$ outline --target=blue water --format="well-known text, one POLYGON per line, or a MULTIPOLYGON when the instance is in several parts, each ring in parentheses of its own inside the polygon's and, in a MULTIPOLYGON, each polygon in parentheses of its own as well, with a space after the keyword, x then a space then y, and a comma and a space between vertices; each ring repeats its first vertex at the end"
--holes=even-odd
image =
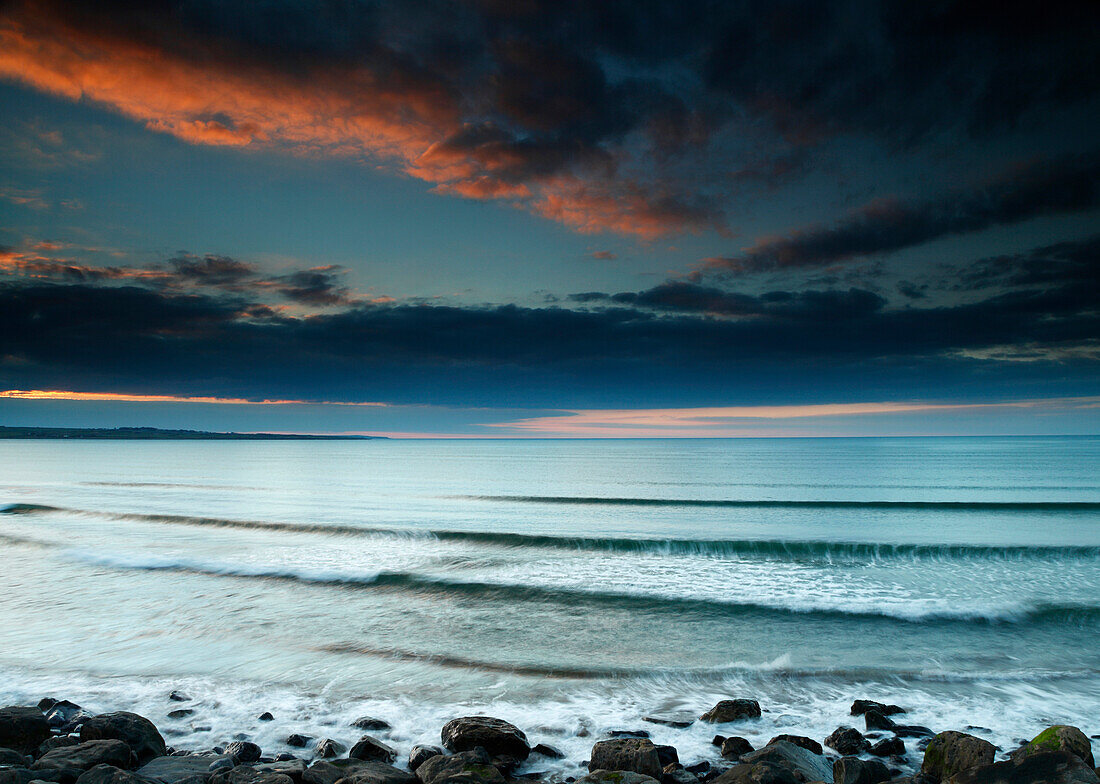
MULTIPOLYGON (((0 698, 9 702, 56 694, 92 707, 138 709, 167 728, 170 743, 199 749, 244 729, 274 753, 290 731, 355 740, 349 719, 370 712, 394 723, 393 744, 433 741, 443 720, 476 709, 511 719, 580 762, 592 743, 577 731, 636 726, 648 712, 698 714, 721 697, 759 698, 765 718, 737 732, 759 742, 783 731, 822 737, 848 718, 847 705, 860 696, 909 706, 907 721, 946 730, 972 726, 1006 748, 1053 722, 1075 723, 1096 734, 1100 699, 1100 438, 931 438, 654 441, 0 442, 0 665, 0 698), (196 695, 196 715, 169 721, 166 694, 177 687, 196 695), (256 722, 263 709, 276 713, 276 723, 256 722)), ((690 759, 713 757, 712 726, 649 729, 690 759)))

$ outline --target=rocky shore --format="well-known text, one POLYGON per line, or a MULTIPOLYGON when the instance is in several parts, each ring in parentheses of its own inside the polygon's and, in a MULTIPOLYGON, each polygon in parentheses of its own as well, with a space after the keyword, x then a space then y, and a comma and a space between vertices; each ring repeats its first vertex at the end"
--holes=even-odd
MULTIPOLYGON (((1055 725, 1014 749, 1002 749, 966 731, 938 731, 898 720, 906 711, 900 706, 859 699, 830 735, 821 739, 781 733, 757 749, 737 731, 760 719, 762 710, 756 699, 725 699, 697 717, 646 716, 644 722, 682 730, 698 722, 714 725, 714 752, 709 759, 681 759, 675 746, 655 744, 644 727, 612 731, 594 740, 588 760, 574 760, 589 773, 573 777, 548 769, 565 756, 551 745, 532 741, 522 729, 500 719, 483 716, 457 717, 441 727, 439 745, 415 745, 400 754, 388 721, 364 716, 351 724, 363 735, 350 747, 330 738, 311 737, 288 730, 280 752, 270 754, 242 733, 213 748, 172 748, 151 720, 126 711, 92 714, 71 701, 45 698, 36 705, 0 708, 0 784, 409 784, 504 784, 577 782, 581 784, 798 784, 809 781, 830 784, 1084 784, 1099 782, 1089 736, 1074 726, 1055 725)), ((185 693, 165 694, 169 714, 191 715, 185 693)), ((258 720, 276 722, 276 717, 265 711, 258 720)))

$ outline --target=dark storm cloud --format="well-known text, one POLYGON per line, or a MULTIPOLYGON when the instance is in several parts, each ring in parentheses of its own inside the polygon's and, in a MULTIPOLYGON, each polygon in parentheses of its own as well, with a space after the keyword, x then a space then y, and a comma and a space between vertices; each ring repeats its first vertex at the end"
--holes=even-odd
POLYGON ((1044 113, 1082 106, 1094 111, 1100 84, 1100 55, 1094 41, 1100 7, 1083 1, 1048 4, 847 0, 839 3, 689 0, 671 4, 597 0, 452 3, 439 0, 310 3, 285 0, 265 4, 139 1, 105 7, 61 0, 22 0, 0 10, 5 75, 58 95, 99 102, 155 129, 196 144, 273 147, 302 153, 380 159, 450 195, 506 201, 584 232, 611 231, 651 238, 681 231, 721 228, 730 196, 746 186, 771 187, 813 168, 805 149, 831 134, 862 134, 898 149, 934 137, 958 143, 1047 119, 1044 113), (736 152, 725 148, 759 126, 769 149, 736 152))
POLYGON ((831 265, 860 257, 900 250, 938 239, 1021 222, 1047 215, 1084 211, 1100 205, 1100 153, 1083 156, 1073 156, 1021 166, 978 186, 948 192, 928 201, 910 202, 897 199, 881 199, 853 211, 833 225, 812 226, 785 236, 762 240, 736 257, 708 259, 704 269, 734 273, 831 265))
MULTIPOLYGON (((1017 363, 982 361, 969 356, 1007 346, 1029 347, 1033 360, 1052 366, 1063 391, 1095 383, 1100 372, 1095 361, 1072 357, 1100 340, 1100 319, 1091 289, 1073 285, 1007 292, 965 306, 891 309, 876 295, 867 291, 776 292, 756 297, 727 296, 715 303, 718 291, 664 288, 628 297, 588 296, 608 306, 585 312, 556 307, 388 305, 357 305, 324 314, 293 318, 233 294, 190 294, 129 286, 48 284, 26 281, 0 284, 0 382, 7 388, 110 388, 115 391, 182 392, 251 397, 280 396, 414 403, 484 404, 487 400, 568 406, 635 397, 677 403, 720 398, 734 389, 769 384, 819 393, 826 382, 841 389, 857 374, 864 392, 911 376, 925 389, 979 369, 986 380, 1003 380, 1017 363), (718 307, 737 312, 736 318, 702 316, 718 307)), ((1030 385, 1044 382, 1032 373, 1023 377, 1030 385)))
POLYGON ((649 290, 611 294, 589 292, 573 295, 572 300, 584 303, 602 302, 643 307, 657 310, 725 316, 755 316, 816 321, 862 317, 882 309, 887 301, 873 292, 860 289, 792 292, 788 291, 773 291, 758 295, 751 295, 679 281, 668 281, 649 290))
POLYGON ((168 264, 179 278, 205 285, 226 285, 237 284, 256 275, 254 266, 226 256, 212 255, 197 257, 182 252, 180 255, 169 260, 168 264))
POLYGON ((1035 249, 1022 253, 999 256, 981 260, 959 271, 952 279, 954 287, 970 290, 979 290, 994 287, 1046 287, 1077 286, 1100 293, 1100 234, 1081 241, 1060 243, 1035 249))

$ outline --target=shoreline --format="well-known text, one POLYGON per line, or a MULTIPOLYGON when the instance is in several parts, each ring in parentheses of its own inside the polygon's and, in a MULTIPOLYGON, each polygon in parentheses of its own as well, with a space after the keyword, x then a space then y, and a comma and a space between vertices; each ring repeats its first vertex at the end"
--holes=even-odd
POLYGON ((799 735, 797 722, 769 724, 779 729, 771 739, 753 741, 771 708, 747 696, 722 700, 708 710, 655 712, 617 729, 578 727, 569 734, 554 726, 519 726, 493 716, 491 705, 483 712, 458 712, 440 727, 422 727, 412 734, 392 717, 362 715, 350 721, 321 717, 326 732, 301 733, 300 723, 258 706, 254 723, 222 732, 223 740, 210 743, 210 702, 175 688, 159 695, 164 711, 150 719, 124 705, 97 706, 105 710, 88 710, 62 696, 0 709, 0 784, 28 784, 36 780, 65 784, 338 784, 496 784, 531 781, 601 784, 743 784, 824 781, 839 784, 925 784, 983 782, 1098 782, 1091 746, 1097 727, 1045 730, 1014 748, 1002 748, 979 736, 987 729, 973 726, 931 728, 912 723, 904 706, 855 697, 847 714, 834 716, 836 729, 822 739, 799 735), (705 747, 685 741, 701 733, 712 737, 705 747), (559 750, 558 746, 589 749, 585 756, 559 750), (1 749, 16 746, 24 761, 1 749), (437 754, 440 758, 418 774, 419 767, 437 754), (126 742, 132 753, 128 758, 116 741, 126 742), (464 733, 475 741, 454 739, 464 733))

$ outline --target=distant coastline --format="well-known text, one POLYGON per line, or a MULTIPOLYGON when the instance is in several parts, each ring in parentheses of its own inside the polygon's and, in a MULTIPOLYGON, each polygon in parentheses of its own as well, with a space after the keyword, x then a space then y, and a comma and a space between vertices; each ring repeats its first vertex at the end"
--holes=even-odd
POLYGON ((366 440, 385 439, 385 436, 338 435, 281 433, 246 433, 164 429, 148 427, 93 428, 18 427, 0 426, 0 439, 80 439, 103 440, 328 440, 366 440))

